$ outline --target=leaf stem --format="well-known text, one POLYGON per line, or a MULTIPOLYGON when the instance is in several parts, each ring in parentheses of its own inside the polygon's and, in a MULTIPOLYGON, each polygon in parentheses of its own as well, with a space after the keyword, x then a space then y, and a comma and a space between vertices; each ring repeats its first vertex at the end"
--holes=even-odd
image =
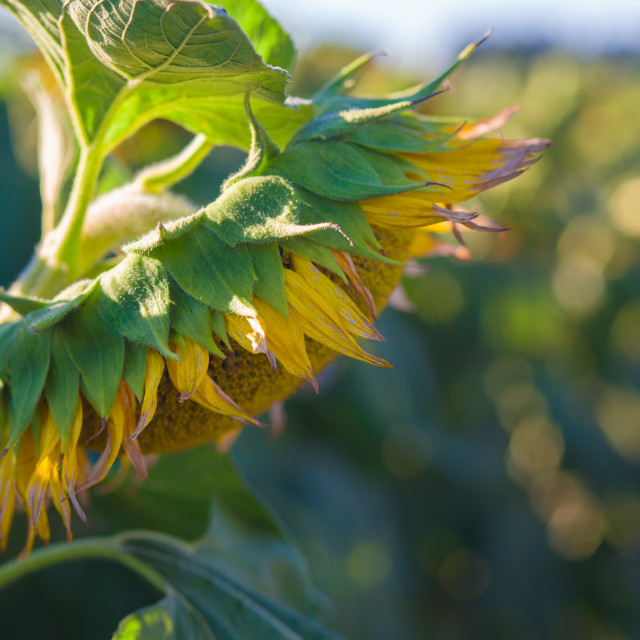
POLYGON ((119 545, 117 539, 109 538, 88 538, 69 543, 60 543, 36 550, 27 560, 8 562, 0 567, 0 590, 21 579, 31 574, 46 568, 70 561, 86 559, 98 559, 111 560, 129 568, 143 578, 163 594, 167 593, 167 584, 160 574, 153 570, 145 563, 122 549, 119 545))
POLYGON ((164 161, 143 169, 136 177, 134 185, 141 190, 152 193, 157 193, 167 189, 188 176, 198 167, 214 147, 214 144, 210 142, 206 136, 199 134, 180 152, 174 156, 164 161))

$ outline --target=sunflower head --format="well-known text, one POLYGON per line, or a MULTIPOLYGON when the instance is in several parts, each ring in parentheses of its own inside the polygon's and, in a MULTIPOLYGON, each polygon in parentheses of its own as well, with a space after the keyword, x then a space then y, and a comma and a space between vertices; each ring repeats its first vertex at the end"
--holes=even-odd
MULTIPOLYGON (((5 305, 0 326, 0 444, 0 545, 5 546, 17 500, 27 511, 30 523, 28 550, 36 535, 48 541, 47 505, 51 502, 62 518, 71 538, 71 509, 83 517, 81 493, 103 480, 118 459, 145 476, 145 453, 160 453, 214 440, 223 451, 232 444, 244 424, 263 426, 256 417, 304 383, 318 391, 317 373, 340 353, 383 368, 390 364, 367 351, 359 342, 383 340, 373 323, 398 281, 407 257, 448 252, 437 236, 442 230, 498 230, 478 221, 476 212, 466 210, 460 203, 525 171, 549 144, 546 140, 508 140, 487 136, 507 118, 506 112, 489 121, 428 118, 415 109, 437 92, 446 76, 473 47, 442 76, 398 98, 353 98, 343 90, 368 57, 355 62, 308 101, 281 103, 275 112, 253 107, 254 89, 244 91, 242 101, 251 143, 245 167, 225 183, 220 197, 199 211, 162 189, 146 172, 112 194, 88 204, 72 278, 36 279, 32 290, 24 279, 0 296, 5 305), (135 226, 121 213, 136 205, 135 226), (292 124, 285 136, 277 124, 287 120, 292 124)), ((209 142, 199 137, 178 164, 197 164, 209 142)))

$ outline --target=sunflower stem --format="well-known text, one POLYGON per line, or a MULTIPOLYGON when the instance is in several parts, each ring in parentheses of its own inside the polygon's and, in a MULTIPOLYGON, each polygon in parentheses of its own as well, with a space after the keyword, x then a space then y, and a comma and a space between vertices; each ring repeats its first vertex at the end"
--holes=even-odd
POLYGON ((82 148, 74 182, 68 204, 58 225, 43 244, 42 251, 48 262, 53 268, 61 268, 69 273, 70 279, 74 278, 77 264, 82 228, 86 212, 94 194, 103 159, 103 151, 99 142, 82 148))
POLYGON ((134 571, 162 593, 166 593, 167 585, 162 576, 153 570, 145 563, 120 548, 118 541, 111 538, 88 538, 69 543, 60 543, 36 550, 25 560, 18 560, 6 563, 0 567, 0 590, 25 577, 43 569, 71 561, 91 559, 101 559, 114 561, 134 571))

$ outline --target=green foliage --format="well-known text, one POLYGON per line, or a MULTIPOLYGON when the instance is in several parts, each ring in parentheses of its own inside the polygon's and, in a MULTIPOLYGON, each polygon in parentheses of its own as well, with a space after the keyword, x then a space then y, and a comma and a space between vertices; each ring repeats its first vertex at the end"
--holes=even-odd
POLYGON ((172 358, 177 357, 168 349, 169 329, 169 276, 163 264, 149 257, 130 254, 117 266, 106 272, 100 279, 100 286, 97 293, 97 313, 104 323, 126 338, 136 343, 153 347, 165 357, 172 358))
MULTIPOLYGON (((216 101, 222 98, 224 111, 239 111, 235 118, 244 120, 243 101, 245 92, 250 89, 255 97, 277 105, 283 102, 287 74, 264 63, 236 22, 224 12, 198 2, 171 3, 164 0, 152 0, 142 3, 131 0, 98 4, 86 0, 31 2, 5 0, 2 4, 14 13, 25 25, 51 63, 63 86, 74 114, 76 131, 84 144, 98 144, 107 151, 151 120, 160 117, 174 120, 193 130, 207 134, 213 141, 245 146, 246 136, 221 126, 216 101), (201 115, 194 117, 194 108, 201 114, 208 105, 211 114, 203 124, 201 115)), ((273 51, 279 31, 272 23, 268 33, 260 34, 259 45, 281 62, 287 62, 287 54, 273 51)), ((242 11, 242 22, 253 23, 260 7, 255 3, 242 11)))
POLYGON ((266 597, 228 574, 225 565, 225 552, 218 549, 214 543, 201 543, 193 549, 172 539, 140 534, 129 534, 120 538, 119 543, 122 549, 159 575, 165 582, 168 595, 154 606, 134 613, 124 619, 114 635, 114 639, 133 639, 148 640, 162 637, 189 640, 193 638, 264 638, 268 640, 323 640, 337 637, 306 617, 273 599, 266 597), (164 628, 165 636, 157 632, 164 628))

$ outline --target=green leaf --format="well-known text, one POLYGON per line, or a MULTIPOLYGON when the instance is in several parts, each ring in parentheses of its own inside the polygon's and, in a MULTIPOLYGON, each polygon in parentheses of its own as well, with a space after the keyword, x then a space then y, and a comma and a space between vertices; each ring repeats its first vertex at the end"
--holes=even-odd
POLYGON ((133 492, 131 479, 110 494, 94 495, 94 504, 117 531, 147 529, 193 541, 207 532, 207 542, 200 544, 203 555, 208 555, 209 561, 230 574, 235 574, 258 591, 268 591, 277 598, 300 610, 313 609, 314 592, 310 583, 306 562, 271 511, 256 497, 229 456, 219 455, 212 446, 204 445, 188 451, 163 455, 150 470, 148 483, 141 485, 133 492))
POLYGON ((248 36, 256 50, 262 57, 267 64, 289 70, 291 69, 295 60, 296 52, 295 47, 289 35, 285 32, 277 21, 256 0, 224 0, 223 7, 233 17, 248 36))
POLYGON ((86 305, 69 316, 56 330, 60 332, 66 349, 80 372, 83 393, 102 418, 107 417, 114 403, 123 371, 124 359, 124 339, 101 321, 96 311, 94 298, 90 298, 86 305))
MULTIPOLYGON (((111 148, 154 118, 160 117, 177 122, 191 131, 205 135, 210 141, 218 145, 228 145, 247 150, 251 143, 251 135, 243 105, 243 99, 239 96, 220 96, 213 94, 185 99, 177 99, 171 96, 173 89, 164 87, 155 87, 153 92, 137 93, 118 107, 118 118, 111 122, 105 143, 111 148)), ((253 93, 252 110, 274 143, 282 148, 287 144, 297 129, 313 116, 313 106, 308 103, 274 104, 256 100, 253 93)))
POLYGON ((122 620, 111 640, 218 640, 218 636, 214 635, 197 611, 191 606, 189 602, 174 593, 170 593, 157 603, 133 613, 122 620))
POLYGON ((436 150, 452 138, 455 134, 443 134, 443 126, 435 127, 413 114, 403 114, 402 117, 393 118, 387 121, 363 125, 349 132, 344 138, 349 141, 379 152, 396 154, 408 152, 415 153, 424 153, 436 150), (427 131, 433 135, 426 136, 427 131))
POLYGON ((100 286, 96 292, 96 309, 103 321, 110 327, 132 341, 157 349, 164 357, 177 358, 168 348, 169 332, 169 311, 170 303, 168 274, 163 265, 155 259, 130 253, 120 264, 104 273, 100 278, 100 286))
MULTIPOLYGON (((205 629, 215 638, 230 640, 252 638, 263 640, 325 640, 338 637, 324 629, 314 621, 285 605, 258 592, 216 565, 214 553, 204 545, 190 547, 163 536, 131 533, 120 537, 119 542, 122 549, 146 565, 165 580, 169 592, 180 594, 180 600, 186 603, 186 609, 199 614, 205 629)), ((188 636, 175 635, 176 640, 187 640, 188 636)), ((158 614, 162 618, 166 614, 158 614)))
POLYGON ((350 109, 374 109, 380 107, 387 107, 392 104, 397 104, 403 101, 418 102, 425 99, 438 90, 449 75, 491 35, 491 30, 477 41, 467 46, 447 69, 434 80, 395 94, 393 99, 385 98, 364 98, 341 95, 340 94, 354 74, 374 58, 376 54, 367 54, 355 60, 343 69, 314 95, 314 101, 318 106, 319 115, 324 115, 350 109))
POLYGON ((11 343, 13 342, 15 333, 20 323, 18 320, 17 322, 13 322, 0 324, 0 379, 7 382, 9 378, 9 352, 11 343))
POLYGON ((8 305, 15 311, 21 315, 25 315, 32 311, 41 309, 47 306, 49 301, 28 296, 20 296, 11 294, 0 287, 0 302, 6 303, 8 305))
POLYGON ((210 465, 215 478, 213 513, 207 536, 200 546, 201 553, 220 569, 241 579, 244 583, 261 592, 266 592, 292 607, 307 612, 316 611, 316 593, 312 586, 306 562, 277 517, 254 492, 231 457, 219 456, 210 465))
POLYGON ((280 246, 284 249, 315 263, 320 266, 324 267, 337 275, 346 282, 346 277, 337 262, 330 248, 306 238, 292 238, 281 242, 280 246))
POLYGON ((218 311, 213 311, 211 315, 211 319, 214 333, 225 344, 228 349, 231 349, 230 341, 226 330, 226 326, 224 316, 224 314, 218 311))
POLYGON ((127 244, 123 246, 124 253, 146 253, 159 246, 169 241, 182 236, 186 234, 203 223, 205 216, 205 211, 201 210, 196 213, 178 218, 165 223, 158 224, 155 228, 144 235, 138 240, 127 244))
POLYGON ((284 278, 284 274, 280 252, 277 244, 266 244, 261 246, 252 247, 250 252, 255 273, 257 278, 254 293, 285 317, 289 314, 284 278))
POLYGON ((39 310, 33 311, 25 317, 25 321, 29 329, 36 332, 52 327, 61 321, 70 313, 79 307, 86 300, 96 287, 98 283, 94 280, 81 280, 71 285, 61 292, 50 302, 46 306, 39 310))
MULTIPOLYGON (((135 128, 140 126, 140 116, 147 114, 154 118, 175 116, 174 106, 177 101, 187 108, 189 99, 216 96, 238 96, 238 106, 241 110, 244 92, 251 88, 256 98, 278 103, 283 102, 287 73, 265 65, 235 21, 222 11, 201 2, 171 2, 167 0, 149 0, 143 3, 132 0, 122 0, 118 2, 96 3, 89 0, 71 0, 67 9, 80 33, 84 34, 96 59, 114 72, 121 82, 121 95, 111 92, 112 102, 117 96, 119 103, 117 128, 122 131, 127 129, 126 118, 136 117, 135 128)), ((105 137, 109 147, 118 142, 108 130, 105 137)), ((208 118, 216 118, 213 112, 208 118)))
POLYGON ((194 540, 206 533, 211 514, 213 496, 218 490, 222 474, 217 471, 220 457, 212 446, 205 445, 187 451, 162 455, 149 471, 149 481, 133 489, 131 479, 114 491, 106 494, 92 496, 96 506, 116 530, 147 529, 160 532, 187 540, 194 540))
MULTIPOLYGON (((283 175, 296 184, 316 194, 332 200, 347 201, 358 201, 386 195, 391 195, 420 188, 421 184, 410 180, 395 166, 408 164, 393 156, 378 154, 375 164, 369 154, 376 153, 334 140, 325 141, 308 141, 297 143, 275 158, 270 164, 270 171, 283 175)), ((414 166, 410 165, 415 174, 419 172, 414 166)))
POLYGON ((174 280, 190 295, 206 305, 219 311, 236 313, 245 316, 255 316, 255 311, 251 304, 255 276, 248 250, 242 246, 232 249, 227 245, 210 229, 200 226, 193 229, 188 233, 161 245, 152 251, 152 255, 163 262, 174 280))
POLYGON ((143 395, 147 356, 147 348, 137 344, 125 341, 125 356, 123 370, 123 377, 132 390, 139 401, 142 401, 143 395))
POLYGON ((242 242, 253 243, 271 243, 278 239, 306 234, 329 228, 332 224, 325 221, 319 224, 309 225, 299 224, 299 212, 304 203, 291 183, 279 176, 270 175, 262 177, 249 177, 243 179, 224 192, 219 198, 206 208, 205 226, 215 232, 224 242, 233 247, 242 242))
MULTIPOLYGON (((275 111, 289 111, 283 104, 288 73, 264 63, 236 22, 222 10, 201 2, 161 0, 112 0, 104 3, 91 0, 70 0, 64 3, 51 0, 0 0, 18 17, 51 62, 74 107, 79 133, 86 145, 98 140, 105 153, 152 119, 167 118, 211 136, 211 141, 231 143, 246 148, 247 135, 243 106, 244 93, 250 89, 254 98, 270 104, 275 111), (213 101, 224 98, 228 118, 245 123, 244 130, 222 126, 213 101)), ((288 49, 274 21, 264 25, 265 31, 260 33, 257 10, 247 7, 242 16, 263 51, 285 63, 288 49), (285 46, 278 53, 278 39, 285 46)))
POLYGON ((330 248, 348 252, 372 259, 390 262, 387 258, 371 247, 376 249, 380 247, 366 216, 358 203, 345 203, 335 202, 319 197, 312 193, 305 193, 304 197, 308 205, 301 214, 302 221, 310 223, 317 222, 322 219, 329 219, 338 226, 350 240, 332 230, 321 231, 308 238, 309 242, 315 242, 330 248))
POLYGON ((292 145, 305 140, 337 138, 342 138, 368 125, 372 127, 385 123, 379 121, 388 120, 392 115, 415 107, 422 102, 433 96, 427 96, 417 100, 390 100, 382 106, 344 109, 334 112, 330 112, 319 116, 311 120, 300 128, 291 140, 292 145))
POLYGON ((182 290, 182 288, 172 281, 170 290, 172 303, 171 312, 171 326, 173 330, 189 338, 209 351, 221 358, 225 357, 218 347, 213 338, 212 312, 207 306, 199 302, 182 290))
POLYGON ((9 447, 14 445, 31 421, 35 409, 38 403, 46 380, 50 359, 50 342, 51 336, 49 331, 45 331, 39 334, 34 334, 28 331, 24 323, 19 323, 15 326, 12 339, 6 347, 8 351, 8 366, 10 386, 9 425, 9 447))
POLYGON ((55 331, 52 336, 51 343, 51 359, 48 377, 45 386, 45 391, 48 405, 61 437, 63 448, 66 443, 72 423, 79 396, 79 372, 68 353, 59 332, 55 331))

